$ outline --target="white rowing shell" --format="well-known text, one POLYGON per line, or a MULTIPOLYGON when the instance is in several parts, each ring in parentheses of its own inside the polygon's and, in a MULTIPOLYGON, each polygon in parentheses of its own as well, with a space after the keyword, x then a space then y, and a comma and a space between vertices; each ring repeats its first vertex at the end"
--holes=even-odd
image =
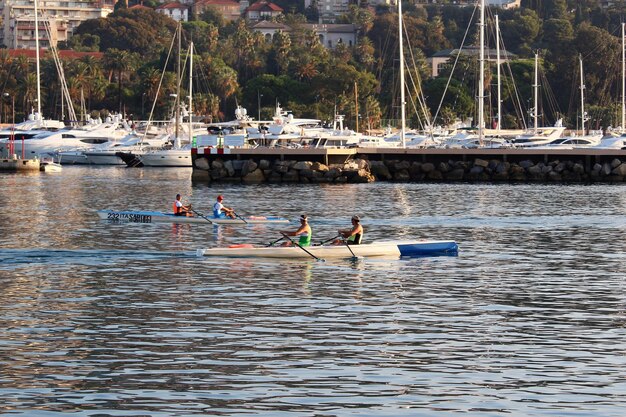
POLYGON ((295 246, 287 247, 276 246, 268 247, 255 247, 251 245, 232 245, 231 247, 198 249, 197 256, 244 257, 279 258, 310 258, 314 255, 319 258, 343 258, 355 256, 360 257, 393 256, 412 256, 416 257, 425 256, 457 255, 459 246, 453 241, 423 241, 384 241, 358 245, 350 245, 350 249, 344 245, 309 246, 304 248, 308 253, 301 248, 295 246))

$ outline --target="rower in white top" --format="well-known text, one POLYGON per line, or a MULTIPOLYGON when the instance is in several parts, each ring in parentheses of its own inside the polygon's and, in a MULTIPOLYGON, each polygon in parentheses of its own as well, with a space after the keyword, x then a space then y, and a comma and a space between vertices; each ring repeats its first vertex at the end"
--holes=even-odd
POLYGON ((235 219, 236 215, 233 209, 225 206, 221 203, 224 199, 223 195, 218 195, 217 200, 213 207, 213 214, 216 219, 223 218, 230 217, 228 218, 235 219))

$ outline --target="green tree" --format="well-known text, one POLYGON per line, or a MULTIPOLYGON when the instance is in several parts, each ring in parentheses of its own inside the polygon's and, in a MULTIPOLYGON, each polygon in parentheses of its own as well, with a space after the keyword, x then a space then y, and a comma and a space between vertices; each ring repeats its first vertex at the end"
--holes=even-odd
POLYGON ((182 22, 182 27, 187 39, 193 40, 195 50, 214 54, 219 44, 219 34, 218 27, 204 21, 192 21, 190 22, 182 22))
POLYGON ((347 13, 341 16, 338 23, 349 23, 354 24, 357 30, 357 35, 363 35, 367 33, 371 29, 373 25, 374 17, 373 13, 368 9, 359 7, 355 5, 350 5, 347 13))
POLYGON ((532 46, 536 41, 541 29, 541 22, 536 12, 527 8, 522 10, 516 10, 512 12, 502 14, 502 21, 500 24, 502 38, 507 49, 515 53, 528 55, 531 54, 532 46))
POLYGON ((275 34, 272 42, 271 53, 275 66, 276 75, 286 74, 289 68, 291 48, 291 41, 290 36, 286 33, 280 31, 275 34))
POLYGON ((317 23, 319 20, 319 11, 318 7, 317 0, 312 0, 309 6, 304 10, 304 14, 308 22, 313 22, 317 23))
POLYGON ((87 35, 98 36, 100 40, 100 50, 104 52, 110 49, 126 50, 130 52, 140 53, 142 57, 150 59, 158 55, 162 49, 169 47, 176 28, 176 22, 170 18, 152 10, 140 9, 121 9, 104 18, 87 20, 81 23, 74 31, 74 35, 87 35))
POLYGON ((222 14, 216 8, 212 6, 207 6, 204 11, 200 14, 199 19, 201 21, 214 26, 220 28, 224 26, 224 18, 222 14))
POLYGON ((105 52, 105 67, 109 72, 109 83, 111 80, 113 75, 116 75, 118 86, 117 97, 118 95, 118 110, 121 114, 123 110, 122 103, 122 88, 124 79, 126 78, 130 70, 133 69, 135 64, 138 60, 138 56, 125 50, 119 50, 112 48, 105 52))

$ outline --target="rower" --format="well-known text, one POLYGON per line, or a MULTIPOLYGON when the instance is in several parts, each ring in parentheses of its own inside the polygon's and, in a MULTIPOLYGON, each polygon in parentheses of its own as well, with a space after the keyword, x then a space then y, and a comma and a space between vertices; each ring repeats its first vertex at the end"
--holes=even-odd
POLYGON ((333 245, 339 245, 344 243, 351 245, 360 245, 364 234, 363 226, 360 223, 360 218, 357 214, 351 217, 352 228, 350 229, 338 230, 339 235, 343 238, 343 241, 339 239, 333 241, 333 245))
POLYGON ((190 217, 194 215, 191 212, 191 204, 187 205, 183 205, 181 199, 181 194, 177 194, 175 202, 173 203, 173 207, 174 215, 179 216, 186 216, 190 217))
MULTIPOLYGON (((302 247, 310 246, 311 242, 312 235, 312 231, 310 226, 308 223, 308 219, 306 215, 301 215, 299 219, 300 223, 300 227, 295 231, 286 231, 282 230, 280 233, 287 236, 299 236, 298 245, 302 247)), ((287 241, 282 244, 282 246, 291 246, 293 241, 287 241)))
POLYGON ((228 217, 234 219, 236 216, 234 210, 231 208, 226 207, 221 203, 224 199, 223 195, 218 195, 217 200, 213 207, 213 214, 215 218, 224 218, 228 217))

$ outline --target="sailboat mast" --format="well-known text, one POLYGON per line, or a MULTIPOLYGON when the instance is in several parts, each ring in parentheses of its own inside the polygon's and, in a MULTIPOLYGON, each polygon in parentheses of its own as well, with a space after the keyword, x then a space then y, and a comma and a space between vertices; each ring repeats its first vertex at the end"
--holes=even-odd
POLYGON ((496 13, 495 17, 496 31, 496 55, 497 77, 497 133, 500 134, 501 124, 501 79, 500 56, 500 44, 499 21, 499 17, 496 13))
POLYGON ((539 54, 535 53, 534 77, 534 83, 533 87, 534 99, 533 115, 534 125, 534 133, 537 134, 538 128, 538 86, 539 88, 538 81, 538 55, 539 54))
POLYGON ((581 96, 580 94, 581 102, 581 113, 582 133, 583 137, 585 134, 585 117, 586 115, 584 109, 584 91, 585 87, 584 83, 583 68, 582 56, 580 55, 579 54, 580 70, 580 84, 581 96))
POLYGON ((189 48, 189 113, 189 139, 190 145, 193 141, 193 133, 192 110, 193 85, 193 41, 191 41, 189 48))
POLYGON ((479 75, 478 98, 478 116, 479 138, 479 142, 481 146, 483 145, 484 135, 484 70, 484 57, 485 53, 484 48, 484 37, 485 1, 481 0, 480 5, 479 39, 480 46, 479 59, 479 75))
POLYGON ((34 0, 35 27, 35 34, 36 56, 36 68, 37 90, 37 112, 40 118, 41 116, 41 102, 40 79, 40 47, 39 43, 38 8, 38 0, 34 0))
POLYGON ((625 23, 622 23, 622 29, 621 33, 622 39, 622 92, 621 115, 621 123, 622 133, 624 133, 626 128, 626 70, 625 33, 625 23))
POLYGON ((406 125, 405 106, 405 89, 404 66, 403 39, 402 11, 401 0, 398 0, 398 8, 399 30, 399 56, 400 78, 401 123, 401 143, 403 149, 406 145, 405 136, 406 125))
POLYGON ((178 144, 179 138, 179 130, 180 108, 180 100, 181 66, 181 53, 182 37, 181 24, 179 21, 178 30, 178 49, 177 72, 177 90, 175 102, 175 140, 178 144))
POLYGON ((622 133, 624 133, 626 128, 626 54, 624 51, 626 47, 624 44, 624 23, 622 23, 622 133))

